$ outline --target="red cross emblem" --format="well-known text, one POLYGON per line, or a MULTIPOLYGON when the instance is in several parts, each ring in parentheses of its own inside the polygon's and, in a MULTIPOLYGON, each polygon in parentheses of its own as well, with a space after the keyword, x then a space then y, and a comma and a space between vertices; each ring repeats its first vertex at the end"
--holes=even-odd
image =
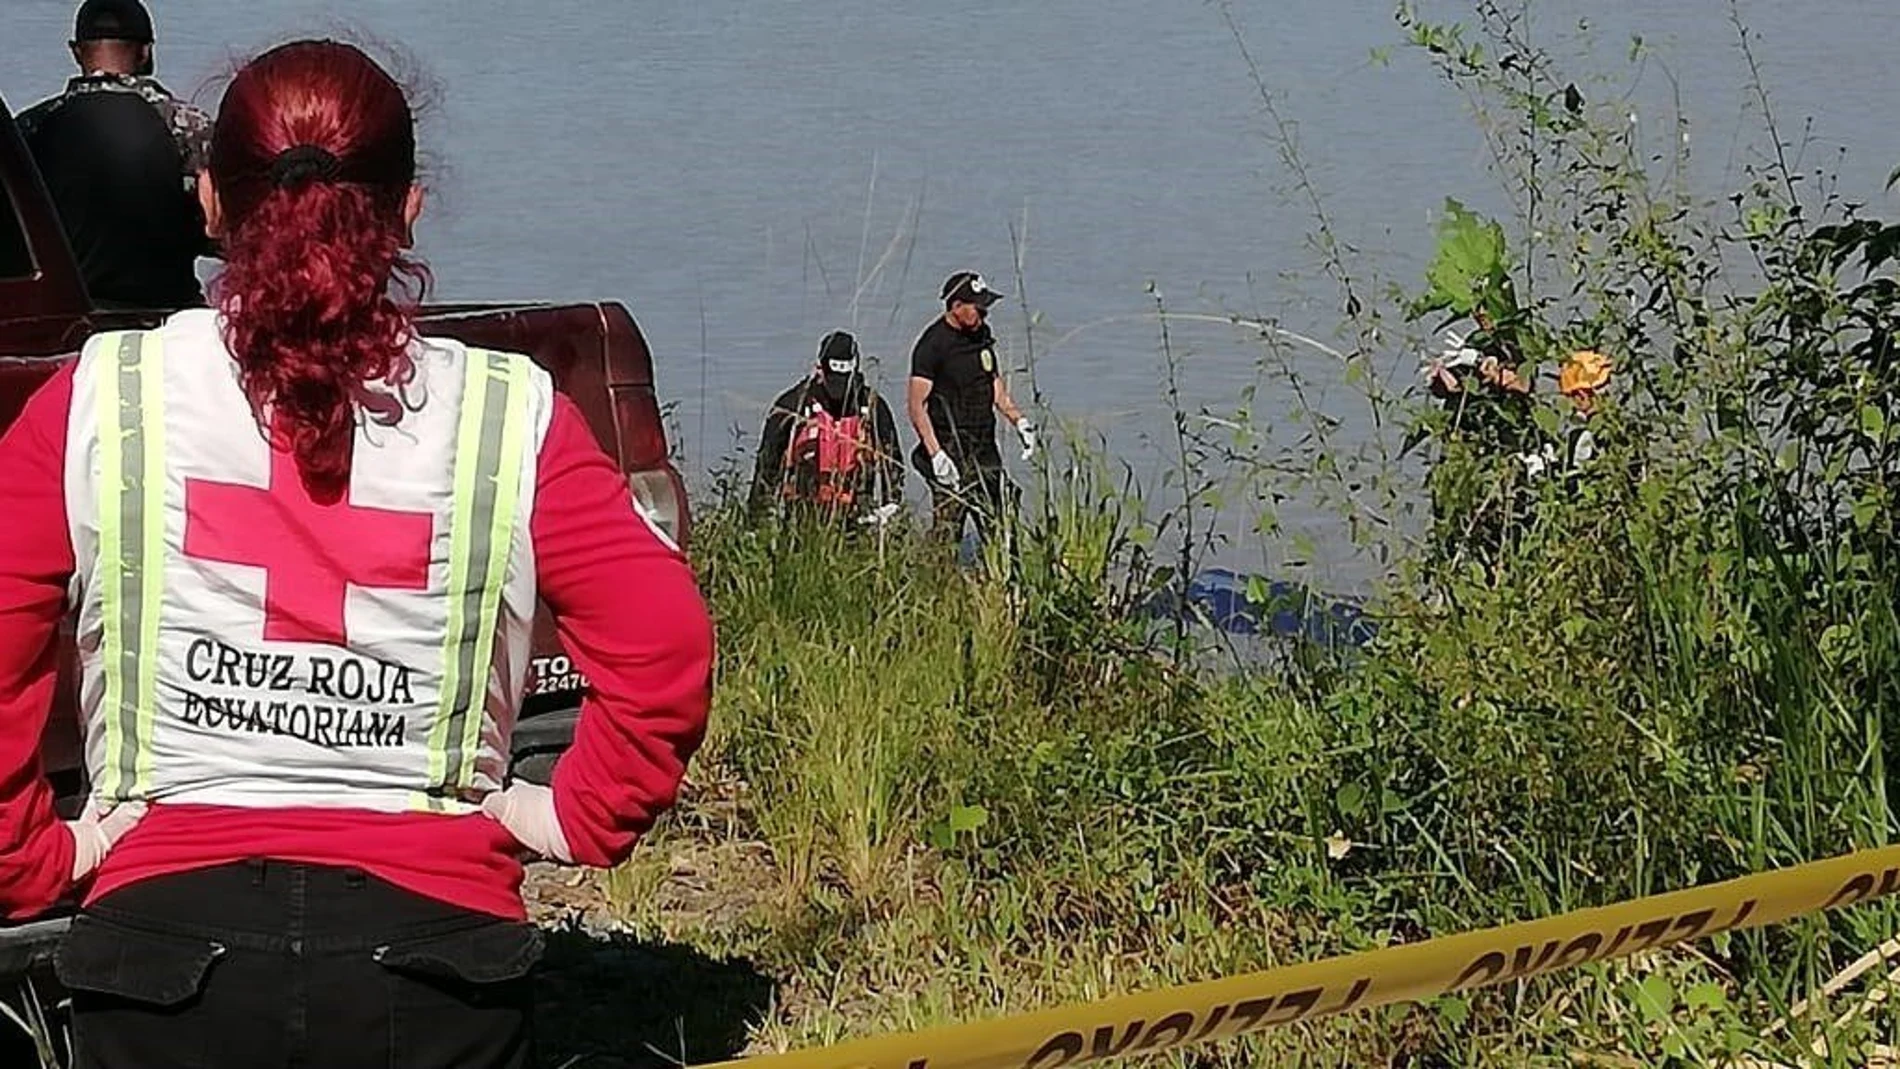
POLYGON ((265 572, 265 640, 346 645, 345 606, 348 587, 426 590, 433 533, 432 515, 351 506, 347 485, 333 503, 313 501, 292 454, 272 449, 270 483, 267 489, 195 479, 185 479, 185 555, 199 559, 262 568, 265 572))

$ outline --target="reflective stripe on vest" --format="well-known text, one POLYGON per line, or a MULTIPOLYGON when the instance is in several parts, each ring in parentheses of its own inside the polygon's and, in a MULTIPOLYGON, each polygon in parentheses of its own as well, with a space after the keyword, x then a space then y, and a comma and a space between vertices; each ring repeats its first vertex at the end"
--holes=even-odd
POLYGON ((456 451, 451 529, 448 626, 444 638, 444 676, 438 713, 430 743, 430 783, 437 794, 451 795, 472 784, 499 620, 500 601, 516 532, 520 485, 531 421, 529 367, 523 359, 472 349, 468 350, 456 451))
POLYGON ((98 375, 96 418, 100 428, 99 573, 103 611, 103 653, 105 761, 98 792, 106 799, 124 800, 141 795, 149 786, 152 766, 151 735, 155 712, 159 608, 163 593, 164 511, 164 473, 163 346, 159 334, 133 332, 117 335, 113 366, 98 375))

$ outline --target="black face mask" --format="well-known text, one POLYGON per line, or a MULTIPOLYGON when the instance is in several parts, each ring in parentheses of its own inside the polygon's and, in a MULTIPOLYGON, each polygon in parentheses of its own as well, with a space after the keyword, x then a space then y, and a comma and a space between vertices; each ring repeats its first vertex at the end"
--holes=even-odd
POLYGON ((848 333, 837 331, 826 335, 819 345, 817 368, 817 392, 827 407, 835 413, 845 404, 860 380, 857 343, 848 333))
POLYGON ((835 408, 842 404, 852 392, 859 379, 859 374, 855 371, 844 373, 833 372, 827 369, 821 372, 819 378, 819 391, 830 407, 835 408))

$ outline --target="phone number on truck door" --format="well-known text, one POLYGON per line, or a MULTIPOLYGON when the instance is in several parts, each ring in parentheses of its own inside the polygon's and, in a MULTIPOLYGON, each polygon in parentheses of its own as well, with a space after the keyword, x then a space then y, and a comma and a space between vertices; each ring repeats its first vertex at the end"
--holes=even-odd
POLYGON ((535 657, 531 661, 531 672, 528 693, 531 697, 585 690, 588 685, 587 677, 575 668, 570 658, 564 655, 535 657))

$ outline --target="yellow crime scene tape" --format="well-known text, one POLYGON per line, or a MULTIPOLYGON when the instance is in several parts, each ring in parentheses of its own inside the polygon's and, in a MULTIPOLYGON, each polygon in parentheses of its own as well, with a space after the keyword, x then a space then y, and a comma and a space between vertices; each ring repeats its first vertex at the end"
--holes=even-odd
POLYGON ((720 1063, 708 1069, 1048 1069, 1147 1054, 1397 1002, 1422 1000, 1630 955, 1726 931, 1770 926, 1807 913, 1857 904, 1900 890, 1900 847, 1886 847, 1700 887, 1535 920, 1222 979, 988 1020, 720 1063))

